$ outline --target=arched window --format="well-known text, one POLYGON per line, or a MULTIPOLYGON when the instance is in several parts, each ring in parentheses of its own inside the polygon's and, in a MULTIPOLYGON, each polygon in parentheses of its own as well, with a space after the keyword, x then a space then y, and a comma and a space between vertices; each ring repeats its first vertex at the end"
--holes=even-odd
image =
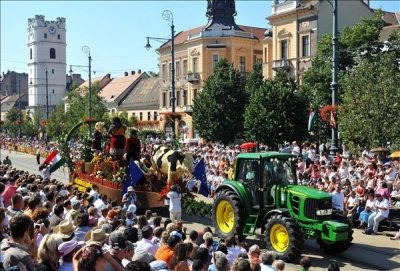
POLYGON ((50 59, 55 59, 56 57, 56 50, 53 48, 51 48, 50 51, 50 59))
POLYGON ((32 61, 32 48, 30 48, 30 58, 32 61))

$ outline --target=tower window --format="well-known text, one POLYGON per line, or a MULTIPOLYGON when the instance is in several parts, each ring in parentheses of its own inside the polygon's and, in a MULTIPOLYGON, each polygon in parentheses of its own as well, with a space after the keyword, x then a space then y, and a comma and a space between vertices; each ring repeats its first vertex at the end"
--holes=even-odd
POLYGON ((54 74, 54 69, 52 69, 52 74, 54 74))
POLYGON ((61 37, 59 33, 57 36, 59 41, 61 37))
POLYGON ((214 70, 219 60, 219 56, 216 54, 214 54, 213 57, 213 68, 214 70))
POLYGON ((50 59, 56 59, 56 50, 53 48, 51 48, 50 51, 50 59))
POLYGON ((47 33, 44 33, 44 38, 47 39, 47 33))
POLYGON ((32 48, 30 48, 30 58, 32 61, 32 48))

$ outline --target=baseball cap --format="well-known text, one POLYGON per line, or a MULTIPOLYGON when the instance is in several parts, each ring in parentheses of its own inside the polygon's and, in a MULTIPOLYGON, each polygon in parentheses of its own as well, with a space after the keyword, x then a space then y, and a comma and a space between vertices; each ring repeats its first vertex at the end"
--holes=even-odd
POLYGON ((170 236, 175 236, 181 239, 182 239, 182 234, 177 231, 172 231, 170 234, 170 236))

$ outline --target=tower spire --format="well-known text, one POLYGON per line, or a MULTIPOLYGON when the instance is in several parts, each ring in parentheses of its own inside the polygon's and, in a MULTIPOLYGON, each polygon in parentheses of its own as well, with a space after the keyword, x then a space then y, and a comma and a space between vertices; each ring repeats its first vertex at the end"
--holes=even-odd
POLYGON ((224 29, 225 28, 232 28, 237 30, 241 30, 236 24, 234 18, 236 15, 235 0, 207 0, 207 10, 206 15, 208 18, 208 22, 205 28, 208 29, 212 26, 216 24, 222 25, 224 29))

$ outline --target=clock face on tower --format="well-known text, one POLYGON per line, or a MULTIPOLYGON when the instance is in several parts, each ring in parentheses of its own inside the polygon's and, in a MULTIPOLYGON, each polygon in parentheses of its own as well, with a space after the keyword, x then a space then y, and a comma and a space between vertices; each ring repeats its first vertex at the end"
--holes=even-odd
POLYGON ((54 26, 50 26, 48 29, 49 33, 51 34, 55 34, 56 32, 56 28, 54 26))

